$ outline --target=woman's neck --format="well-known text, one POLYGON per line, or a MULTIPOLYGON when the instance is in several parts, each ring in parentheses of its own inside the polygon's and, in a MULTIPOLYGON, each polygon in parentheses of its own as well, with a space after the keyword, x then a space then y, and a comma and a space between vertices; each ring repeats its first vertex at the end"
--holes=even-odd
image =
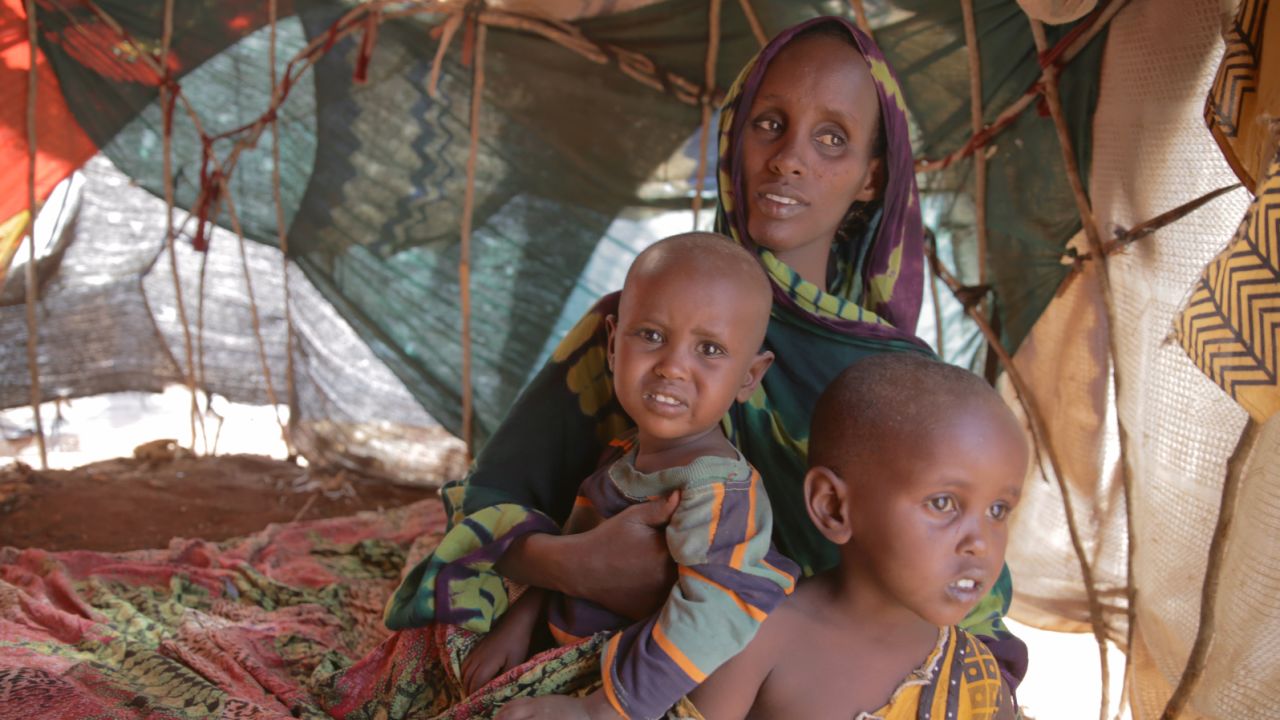
POLYGON ((828 288, 827 280, 830 258, 830 251, 829 246, 825 247, 803 247, 792 251, 774 252, 775 257, 787 265, 804 280, 818 287, 821 291, 826 292, 828 288))

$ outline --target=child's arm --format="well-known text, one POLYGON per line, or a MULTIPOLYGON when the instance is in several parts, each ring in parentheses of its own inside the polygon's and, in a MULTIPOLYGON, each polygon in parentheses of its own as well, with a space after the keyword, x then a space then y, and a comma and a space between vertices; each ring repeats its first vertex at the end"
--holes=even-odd
POLYGON ((749 644, 762 623, 794 585, 795 565, 770 549, 771 513, 758 473, 686 489, 667 529, 668 546, 679 567, 679 578, 658 616, 630 627, 607 643, 602 661, 603 692, 619 715, 649 717, 661 714, 749 644))
POLYGON ((462 666, 463 687, 469 696, 499 674, 527 660, 533 629, 541 616, 546 594, 543 590, 529 586, 498 621, 495 628, 481 640, 465 659, 462 666))
POLYGON ((776 616, 771 616, 761 627, 756 636, 743 651, 723 664, 709 677, 689 694, 688 699, 704 718, 735 720, 746 717, 753 706, 760 690, 773 668, 773 661, 779 657, 779 645, 774 642, 777 633, 772 632, 776 616))

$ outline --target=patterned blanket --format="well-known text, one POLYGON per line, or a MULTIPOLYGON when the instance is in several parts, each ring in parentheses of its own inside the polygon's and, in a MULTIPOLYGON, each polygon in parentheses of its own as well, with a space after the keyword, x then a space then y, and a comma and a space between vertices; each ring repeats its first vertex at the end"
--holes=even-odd
POLYGON ((434 547, 445 525, 440 502, 431 499, 384 513, 271 526, 253 535, 220 543, 175 539, 168 548, 113 554, 83 551, 53 552, 0 548, 0 720, 40 718, 324 718, 333 703, 354 709, 389 708, 405 687, 346 679, 346 670, 361 659, 383 658, 413 644, 410 637, 386 643, 389 634, 381 624, 382 609, 408 558, 422 557, 434 547))

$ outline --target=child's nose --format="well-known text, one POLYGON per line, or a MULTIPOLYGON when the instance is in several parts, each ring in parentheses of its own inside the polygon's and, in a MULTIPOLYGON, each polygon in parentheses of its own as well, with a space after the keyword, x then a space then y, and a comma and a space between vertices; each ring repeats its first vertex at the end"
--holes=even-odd
POLYGON ((971 556, 982 557, 986 555, 991 544, 986 525, 981 518, 968 520, 963 528, 957 549, 960 554, 971 556))
POLYGON ((682 353, 675 348, 660 355, 654 366, 654 372, 661 377, 668 379, 683 379, 687 374, 687 362, 682 353))

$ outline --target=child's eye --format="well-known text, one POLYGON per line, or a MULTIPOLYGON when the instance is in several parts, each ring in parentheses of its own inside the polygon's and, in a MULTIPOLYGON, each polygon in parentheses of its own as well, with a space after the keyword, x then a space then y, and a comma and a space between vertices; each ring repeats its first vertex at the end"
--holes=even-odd
POLYGON ((655 344, 663 342, 664 338, 661 332, 650 328, 642 328, 635 333, 638 337, 646 342, 655 344))
POLYGON ((954 512, 957 508, 955 500, 951 495, 942 495, 929 498, 927 501, 928 506, 933 510, 940 513, 954 512))
POLYGON ((699 353, 707 357, 719 357, 727 354, 723 347, 713 342, 703 342, 698 345, 697 349, 699 353))
POLYGON ((988 513, 991 518, 998 521, 1003 521, 1007 518, 1011 510, 1010 506, 1004 502, 996 502, 989 508, 988 513))

